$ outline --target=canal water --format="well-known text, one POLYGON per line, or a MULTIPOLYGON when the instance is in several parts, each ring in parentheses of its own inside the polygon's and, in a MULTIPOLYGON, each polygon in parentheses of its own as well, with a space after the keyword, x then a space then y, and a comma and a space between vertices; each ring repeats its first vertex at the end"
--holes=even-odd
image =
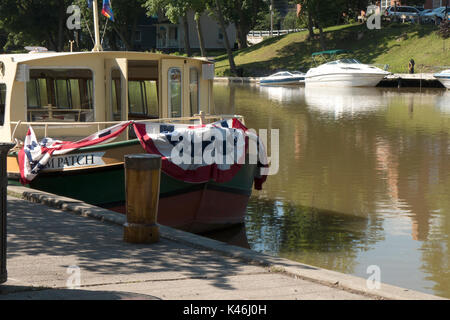
POLYGON ((367 278, 374 272, 370 266, 379 266, 382 282, 450 298, 450 91, 439 89, 328 88, 312 89, 301 87, 261 87, 254 85, 226 85, 217 83, 214 88, 216 113, 244 115, 249 129, 279 129, 280 163, 278 174, 269 177, 262 191, 255 191, 250 201, 244 230, 248 243, 240 243, 257 251, 345 273, 367 278))

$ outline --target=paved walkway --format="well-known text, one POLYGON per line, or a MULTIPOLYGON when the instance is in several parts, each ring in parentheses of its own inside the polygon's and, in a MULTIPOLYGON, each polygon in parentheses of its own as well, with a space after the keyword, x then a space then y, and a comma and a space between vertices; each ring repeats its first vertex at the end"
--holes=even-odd
POLYGON ((383 285, 382 290, 368 291, 365 287, 365 280, 277 258, 267 256, 245 249, 227 245, 220 242, 161 226, 161 242, 151 245, 135 245, 122 242, 124 216, 73 200, 42 193, 19 187, 9 187, 12 191, 31 200, 50 204, 54 207, 8 196, 8 282, 0 286, 0 299, 175 299, 191 300, 214 299, 271 299, 391 299, 432 299, 437 297, 399 288, 383 285), (76 286, 78 290, 71 290, 67 287, 76 286))

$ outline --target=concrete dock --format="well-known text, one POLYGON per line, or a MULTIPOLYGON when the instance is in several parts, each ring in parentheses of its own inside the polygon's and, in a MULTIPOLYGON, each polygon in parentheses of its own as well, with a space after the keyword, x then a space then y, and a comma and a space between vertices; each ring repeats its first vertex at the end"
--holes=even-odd
POLYGON ((151 245, 134 245, 123 242, 123 226, 126 216, 74 200, 22 187, 8 186, 8 282, 0 286, 0 300, 68 300, 77 299, 100 300, 131 299, 156 300, 298 300, 441 299, 435 296, 384 284, 378 289, 369 289, 365 279, 330 271, 288 260, 270 256, 170 228, 161 226, 161 241, 151 245))

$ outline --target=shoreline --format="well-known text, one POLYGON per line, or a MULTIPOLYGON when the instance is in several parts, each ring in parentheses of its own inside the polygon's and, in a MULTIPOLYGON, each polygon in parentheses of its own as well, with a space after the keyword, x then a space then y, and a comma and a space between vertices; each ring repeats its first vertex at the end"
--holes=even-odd
MULTIPOLYGON (((387 88, 394 87, 409 87, 413 88, 417 87, 432 88, 437 88, 446 89, 435 77, 434 79, 433 73, 421 73, 411 74, 395 73, 388 76, 379 83, 376 87, 383 87, 387 88)), ((261 78, 262 77, 215 77, 213 82, 224 83, 230 83, 253 84, 258 84, 261 78)), ((303 86, 305 84, 299 84, 299 86, 303 86)))

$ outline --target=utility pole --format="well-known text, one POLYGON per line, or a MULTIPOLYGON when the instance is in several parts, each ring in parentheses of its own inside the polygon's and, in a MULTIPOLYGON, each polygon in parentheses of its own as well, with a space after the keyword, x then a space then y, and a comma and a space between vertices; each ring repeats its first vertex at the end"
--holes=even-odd
POLYGON ((273 35, 273 17, 274 13, 273 8, 274 8, 273 4, 273 0, 271 0, 270 9, 270 16, 271 22, 270 37, 274 36, 273 35))

